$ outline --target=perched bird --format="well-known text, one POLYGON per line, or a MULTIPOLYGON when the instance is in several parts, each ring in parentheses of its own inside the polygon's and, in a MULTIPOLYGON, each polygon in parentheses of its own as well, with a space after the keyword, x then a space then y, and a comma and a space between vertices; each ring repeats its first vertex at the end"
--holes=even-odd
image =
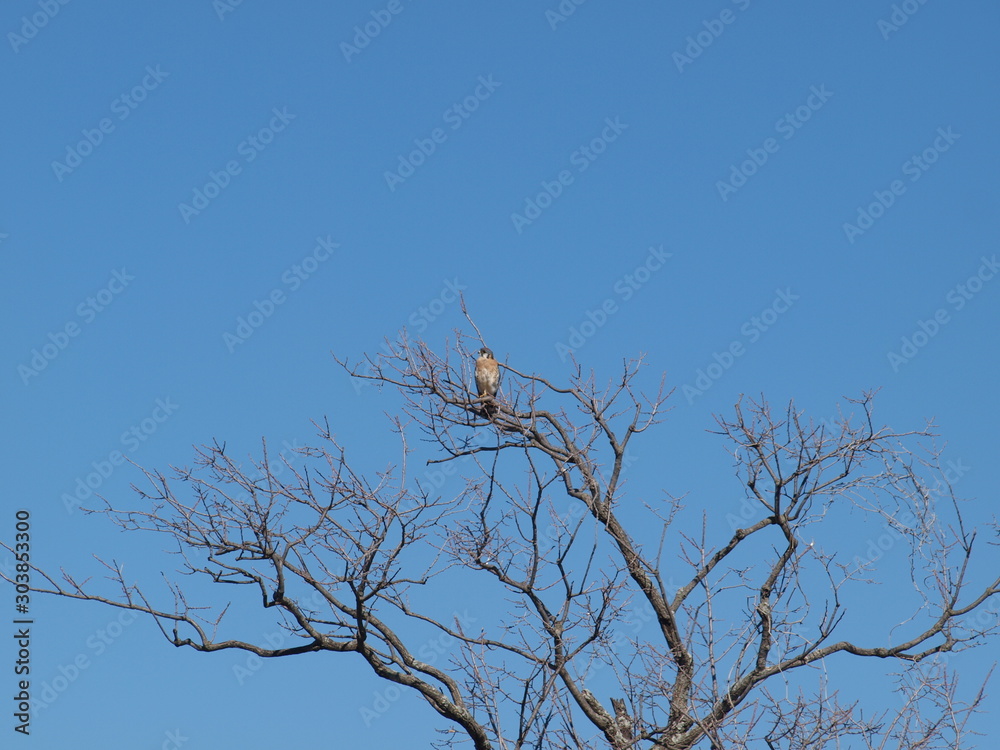
MULTIPOLYGON (((492 350, 485 346, 479 350, 479 356, 476 361, 475 370, 475 378, 478 396, 482 400, 491 401, 496 395, 499 387, 500 377, 499 365, 494 356, 492 350)), ((484 411, 489 415, 496 412, 496 406, 493 404, 484 406, 484 411)))

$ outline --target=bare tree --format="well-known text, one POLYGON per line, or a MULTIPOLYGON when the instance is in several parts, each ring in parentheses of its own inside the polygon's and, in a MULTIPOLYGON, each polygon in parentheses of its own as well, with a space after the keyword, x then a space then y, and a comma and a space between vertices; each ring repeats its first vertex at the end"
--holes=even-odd
MULTIPOLYGON (((219 584, 244 585, 292 637, 280 648, 230 637, 225 606, 200 608, 172 581, 173 603, 158 603, 148 589, 125 580, 116 564, 105 562, 115 591, 36 569, 46 583, 34 590, 99 602, 151 615, 169 642, 200 651, 240 649, 268 658, 321 650, 359 654, 379 678, 413 690, 448 722, 440 745, 491 748, 826 748, 849 736, 855 748, 965 748, 968 719, 982 699, 982 689, 959 694, 953 672, 939 655, 977 645, 997 631, 995 599, 1000 583, 971 568, 977 535, 962 523, 961 505, 940 470, 930 428, 902 433, 875 426, 871 393, 859 398, 833 425, 809 422, 792 404, 776 413, 763 401, 742 401, 717 426, 735 461, 735 497, 719 498, 717 508, 750 507, 749 518, 720 534, 719 514, 692 513, 671 494, 642 503, 626 488, 633 443, 661 420, 670 393, 648 398, 635 389, 642 360, 624 363, 619 377, 602 386, 578 368, 565 385, 506 366, 502 392, 488 403, 471 393, 470 352, 482 343, 460 335, 442 357, 422 342, 397 342, 357 365, 340 362, 355 377, 398 389, 406 416, 393 422, 401 441, 400 463, 370 477, 358 472, 324 421, 317 444, 275 461, 267 451, 244 466, 217 443, 199 450, 195 467, 145 472, 137 509, 98 508, 126 530, 166 533, 183 559, 181 570, 219 584), (909 575, 885 581, 913 605, 904 613, 874 613, 851 602, 888 568, 861 554, 838 552, 847 527, 871 529, 873 518, 890 530, 894 559, 908 560, 909 575), (901 694, 899 709, 873 714, 829 686, 824 665, 849 661, 887 665, 901 694), (496 622, 455 616, 470 588, 495 591, 496 622), (425 468, 413 470, 414 436, 430 442, 432 472, 455 477, 438 493, 425 468), (456 645, 447 664, 431 664, 419 651, 428 638, 444 636, 456 645)), ((658 472, 663 461, 641 463, 658 472)))

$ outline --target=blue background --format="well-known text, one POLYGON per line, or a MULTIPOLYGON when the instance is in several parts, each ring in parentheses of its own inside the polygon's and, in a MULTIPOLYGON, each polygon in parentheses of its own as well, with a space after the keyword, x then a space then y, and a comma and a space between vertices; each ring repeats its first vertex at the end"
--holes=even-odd
MULTIPOLYGON (((382 468, 399 457, 385 414, 399 405, 392 393, 356 387, 331 358, 375 352, 404 327, 439 351, 464 323, 452 291, 458 287, 496 356, 521 369, 564 380, 572 370, 563 345, 603 378, 639 352, 646 353, 645 385, 676 387, 668 422, 636 444, 638 487, 690 495, 695 507, 738 513, 741 493, 711 415, 730 411, 739 394, 763 394, 779 405, 792 398, 815 419, 833 418, 840 398, 879 388, 876 417, 898 429, 917 429, 934 417, 947 441, 944 457, 966 467, 955 489, 968 499, 972 525, 991 518, 996 484, 1000 278, 973 283, 958 310, 958 289, 997 257, 998 6, 986 1, 917 4, 896 31, 880 25, 894 13, 892 4, 696 2, 682 4, 585 2, 560 19, 557 3, 396 2, 338 2, 55 3, 7 2, 0 14, 4 148, 0 149, 0 294, 4 319, 2 408, 7 428, 1 538, 10 539, 16 507, 31 509, 35 557, 42 565, 100 577, 92 552, 114 559, 152 586, 177 560, 157 554, 165 540, 125 534, 65 499, 116 451, 149 469, 191 464, 194 446, 219 438, 237 452, 308 444, 323 415, 364 468, 382 468), (904 188, 861 234, 844 230, 897 179, 904 188), (347 48, 374 15, 392 20, 355 52, 347 48), (540 196, 565 169, 573 178, 552 201, 540 196), (252 315, 274 291, 283 299, 267 317, 252 315), (946 321, 924 337, 920 326, 943 308, 946 321), (212 196, 197 214, 185 211, 200 190, 212 196), (650 273, 650 247, 671 255, 650 273), (545 205, 530 223, 518 220, 532 202, 545 205), (237 344, 240 318, 260 323, 237 344), (317 261, 317 237, 339 246, 317 261), (913 181, 913 156, 934 162, 913 181), (913 334, 922 346, 893 362, 913 334)), ((268 661, 248 674, 246 653, 202 655, 167 645, 150 622, 120 623, 114 610, 35 595, 32 668, 36 681, 50 684, 82 654, 87 664, 32 722, 31 747, 160 747, 179 729, 185 748, 428 744, 439 722, 417 699, 405 695, 369 727, 360 712, 387 689, 354 659, 325 654, 268 661)), ((128 506, 138 471, 126 463, 100 479, 99 493, 128 506)), ((971 691, 996 650, 956 658, 971 691)), ((249 606, 241 634, 265 638, 274 625, 249 606)), ((862 701, 886 701, 877 686, 841 684, 862 701)), ((995 732, 1000 705, 992 696, 976 727, 995 732)), ((844 535, 844 553, 863 554, 869 538, 844 535)), ((871 597, 891 610, 892 592, 871 597)), ((14 677, 3 667, 5 696, 14 677)))

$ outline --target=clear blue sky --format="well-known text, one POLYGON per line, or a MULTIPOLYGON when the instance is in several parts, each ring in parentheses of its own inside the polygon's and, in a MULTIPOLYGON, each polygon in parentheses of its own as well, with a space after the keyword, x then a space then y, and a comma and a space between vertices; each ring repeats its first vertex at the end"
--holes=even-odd
MULTIPOLYGON (((969 467, 956 489, 978 501, 973 520, 988 519, 996 488, 1000 291, 998 268, 998 17, 995 2, 902 4, 916 12, 895 17, 892 3, 767 3, 743 0, 671 4, 586 1, 561 18, 558 3, 288 2, 97 3, 17 0, 0 10, 4 148, 0 149, 0 293, 4 317, 2 410, 8 430, 0 537, 10 539, 17 507, 31 510, 37 560, 97 575, 90 553, 110 555, 148 579, 174 560, 157 555, 161 540, 123 536, 103 519, 68 510, 63 498, 115 450, 148 467, 188 464, 193 446, 217 438, 247 452, 265 435, 271 445, 307 443, 323 414, 352 452, 379 467, 395 459, 384 411, 396 402, 372 387, 358 392, 330 357, 374 351, 404 325, 440 349, 461 320, 452 292, 459 287, 498 358, 557 379, 567 376, 566 347, 602 375, 640 351, 676 391, 669 422, 636 448, 643 482, 731 510, 742 496, 719 438, 705 433, 742 392, 797 402, 818 418, 833 416, 839 397, 879 387, 878 417, 903 430, 934 416, 948 441, 945 457, 969 467)), ((433 716, 407 697, 370 728, 358 712, 384 687, 352 660, 326 655, 271 661, 241 682, 233 672, 247 657, 233 651, 205 656, 172 648, 143 620, 123 627, 109 609, 36 597, 33 673, 49 684, 82 654, 87 664, 34 722, 26 747, 161 747, 179 729, 185 748, 428 744, 433 716)), ((134 470, 116 466, 99 491, 127 504, 134 470)), ((979 728, 995 730, 1000 704, 993 697, 979 728)), ((969 659, 970 682, 992 650, 969 659)), ((864 551, 865 539, 847 538, 843 549, 864 551)), ((12 690, 10 669, 1 666, 3 694, 12 690)), ((270 632, 262 619, 245 636, 270 632)))

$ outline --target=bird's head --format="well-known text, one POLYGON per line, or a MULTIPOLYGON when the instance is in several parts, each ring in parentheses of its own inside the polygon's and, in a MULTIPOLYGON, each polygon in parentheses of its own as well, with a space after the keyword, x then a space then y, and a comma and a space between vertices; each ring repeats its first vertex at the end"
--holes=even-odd
POLYGON ((492 350, 485 346, 480 349, 478 353, 479 353, 480 357, 488 359, 493 359, 494 357, 492 350))

